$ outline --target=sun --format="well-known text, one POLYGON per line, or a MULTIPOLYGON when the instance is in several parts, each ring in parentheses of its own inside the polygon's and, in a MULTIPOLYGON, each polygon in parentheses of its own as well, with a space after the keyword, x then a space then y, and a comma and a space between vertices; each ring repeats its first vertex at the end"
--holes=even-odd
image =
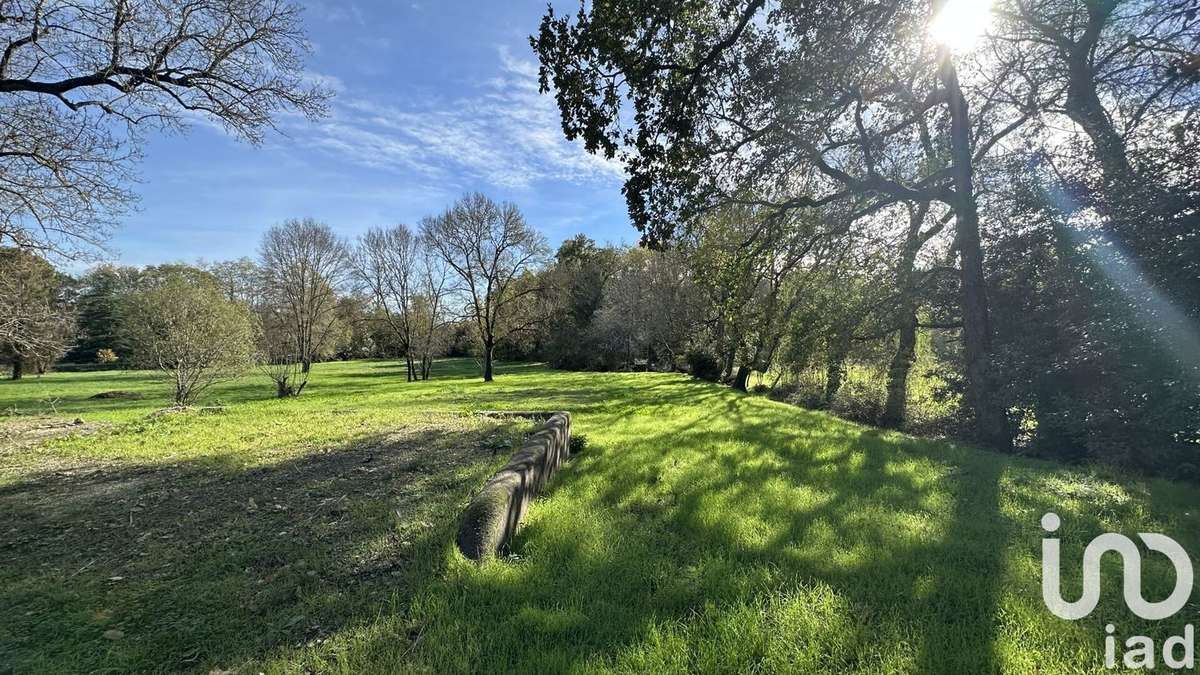
POLYGON ((954 53, 962 53, 971 51, 985 34, 991 22, 993 0, 947 0, 929 25, 930 34, 934 40, 954 53))

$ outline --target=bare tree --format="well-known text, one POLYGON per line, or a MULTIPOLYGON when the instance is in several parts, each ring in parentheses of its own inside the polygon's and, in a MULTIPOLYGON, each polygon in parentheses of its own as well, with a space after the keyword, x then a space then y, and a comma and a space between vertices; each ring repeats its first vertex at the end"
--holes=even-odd
POLYGON ((497 204, 482 194, 474 193, 463 198, 441 215, 424 219, 421 224, 422 233, 442 261, 455 273, 459 282, 454 289, 461 298, 465 315, 476 327, 482 347, 484 381, 492 381, 494 352, 497 342, 517 332, 530 329, 537 318, 514 319, 509 310, 525 296, 540 291, 536 284, 519 287, 516 282, 525 273, 536 269, 550 252, 544 237, 529 226, 517 207, 510 203, 497 204))
POLYGON ((406 361, 408 381, 428 379, 434 358, 441 347, 440 333, 446 322, 444 302, 448 286, 449 274, 445 264, 428 249, 429 243, 403 224, 389 229, 372 229, 360 238, 352 259, 355 276, 361 287, 367 291, 390 331, 394 334, 406 361))
POLYGON ((388 327, 395 335, 406 362, 407 381, 417 380, 419 372, 415 359, 418 328, 417 308, 421 261, 420 240, 406 225, 401 224, 389 229, 378 228, 370 230, 361 237, 351 259, 356 280, 367 291, 388 327))
POLYGON ((444 354, 448 337, 445 330, 448 323, 445 305, 450 279, 450 272, 446 265, 431 251, 427 250, 423 253, 421 270, 418 279, 418 294, 415 309, 417 327, 416 348, 420 363, 420 374, 422 381, 430 378, 433 360, 438 354, 444 354))
POLYGON ((297 356, 298 351, 295 345, 296 334, 279 314, 260 307, 259 316, 262 323, 256 357, 258 369, 275 384, 277 398, 285 398, 300 395, 307 384, 307 374, 297 356))
POLYGON ((198 265, 214 277, 229 301, 247 304, 253 308, 261 304, 261 281, 262 275, 256 262, 246 256, 236 260, 223 261, 198 265))
POLYGON ((257 143, 278 112, 295 109, 311 119, 323 115, 329 92, 305 78, 303 60, 309 49, 300 21, 301 8, 281 0, 0 0, 0 244, 71 254, 103 243, 117 216, 126 210, 135 196, 127 188, 144 129, 181 129, 190 118, 199 117, 217 121, 234 135, 257 143))
POLYGON ((628 367, 638 359, 645 358, 648 364, 656 357, 670 364, 700 323, 700 294, 679 250, 658 251, 636 248, 625 252, 609 282, 605 285, 602 301, 593 326, 596 339, 610 351, 621 356, 624 366, 628 367))
POLYGON ((345 246, 334 234, 328 225, 307 218, 302 220, 289 220, 267 231, 260 248, 260 263, 263 275, 265 306, 273 321, 288 337, 287 343, 293 352, 289 358, 300 364, 302 375, 307 376, 313 362, 330 347, 336 326, 337 288, 346 275, 348 258, 345 246))

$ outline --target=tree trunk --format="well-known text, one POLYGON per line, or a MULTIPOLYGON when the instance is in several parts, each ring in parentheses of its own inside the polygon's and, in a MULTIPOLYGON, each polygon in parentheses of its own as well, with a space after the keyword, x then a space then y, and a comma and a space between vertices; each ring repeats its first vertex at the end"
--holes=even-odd
POLYGON ((1117 222, 1107 228, 1121 244, 1137 251, 1144 251, 1148 241, 1134 234, 1139 229, 1130 226, 1141 225, 1152 213, 1175 213, 1186 207, 1169 189, 1141 175, 1130 161, 1127 140, 1117 129, 1097 92, 1094 74, 1084 54, 1072 58, 1065 111, 1068 117, 1082 128, 1094 145, 1094 155, 1099 165, 1103 184, 1101 190, 1106 198, 1099 200, 1099 209, 1103 214, 1117 222))
POLYGON ((900 328, 897 349, 889 368, 887 384, 887 396, 879 425, 886 428, 901 429, 906 423, 907 381, 912 367, 915 361, 918 324, 915 311, 904 318, 900 328))
POLYGON ((734 375, 736 352, 736 347, 730 347, 724 354, 722 360, 722 371, 719 379, 722 381, 729 381, 734 375))
POLYGON ((896 272, 899 297, 897 318, 899 335, 896 351, 889 367, 885 402, 880 421, 881 427, 902 429, 906 420, 907 380, 915 360, 918 325, 917 312, 918 307, 916 283, 914 276, 916 258, 926 238, 922 236, 921 229, 929 209, 928 203, 923 203, 910 212, 908 229, 896 272))
POLYGON ((276 380, 277 390, 277 398, 286 398, 295 395, 294 389, 290 383, 288 377, 284 377, 276 380))
POLYGON ((953 161, 952 172, 954 187, 953 203, 956 227, 956 244, 959 250, 961 263, 960 299, 963 327, 963 341, 965 365, 965 398, 973 417, 975 439, 982 444, 997 449, 1008 449, 1011 444, 1003 411, 994 394, 991 369, 991 330, 976 198, 974 193, 970 117, 968 105, 960 87, 955 67, 948 53, 944 53, 939 75, 946 90, 951 120, 951 153, 953 161))
POLYGON ((301 372, 306 375, 310 372, 311 368, 311 360, 307 359, 303 359, 301 366, 301 372))
POLYGON ((1095 90, 1088 72, 1076 72, 1073 67, 1066 107, 1067 116, 1081 127, 1093 143, 1097 160, 1102 172, 1106 190, 1126 192, 1138 185, 1135 172, 1129 161, 1125 141, 1115 129, 1095 90))
POLYGON ((494 345, 489 342, 484 344, 484 365, 483 380, 486 382, 493 382, 493 363, 494 345))
POLYGON ((11 380, 18 380, 22 379, 24 371, 24 360, 18 357, 13 359, 11 363, 11 380))
POLYGON ((1116 129, 1097 92, 1095 72, 1092 61, 1105 26, 1109 23, 1118 6, 1115 2, 1087 3, 1087 20, 1082 34, 1067 52, 1068 76, 1065 111, 1068 117, 1082 128, 1094 144, 1096 158, 1100 164, 1106 191, 1126 193, 1138 185, 1136 173, 1129 161, 1126 141, 1116 129))
POLYGON ((747 383, 752 369, 743 365, 742 366, 738 366, 732 383, 732 387, 737 390, 743 392, 747 392, 747 383))
POLYGON ((831 407, 844 381, 845 369, 845 363, 848 356, 850 343, 850 334, 836 336, 834 344, 830 348, 827 360, 826 383, 823 400, 824 407, 831 407))

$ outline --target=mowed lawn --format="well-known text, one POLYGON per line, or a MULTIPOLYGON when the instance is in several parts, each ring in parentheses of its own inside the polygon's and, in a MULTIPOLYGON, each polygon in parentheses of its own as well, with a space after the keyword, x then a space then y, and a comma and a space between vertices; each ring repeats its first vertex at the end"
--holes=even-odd
MULTIPOLYGON (((478 381, 470 361, 440 362, 430 383, 405 383, 400 365, 381 361, 319 364, 309 388, 299 400, 273 401, 269 381, 252 376, 215 388, 207 399, 224 409, 152 416, 165 400, 90 400, 104 390, 165 391, 145 373, 56 374, 0 385, 0 409, 21 413, 0 419, 0 672, 234 671, 239 672, 948 672, 1103 672, 1104 624, 1115 623, 1119 634, 1167 637, 1198 617, 1195 602, 1171 620, 1144 623, 1126 611, 1119 595, 1119 561, 1107 559, 1103 601, 1087 620, 1059 621, 1044 608, 1040 592, 1040 516, 1051 509, 1063 517, 1065 594, 1078 594, 1081 548, 1099 532, 1163 531, 1200 554, 1200 487, 1111 475, 884 433, 679 375, 570 373, 524 364, 502 366, 494 384, 478 381), (460 509, 531 425, 474 417, 473 410, 568 409, 588 448, 564 467, 532 510, 508 557, 480 567, 459 557, 452 544, 460 509), (30 413, 84 421, 72 436, 32 442, 30 413)), ((1165 598, 1175 580, 1165 557, 1147 555, 1143 572, 1147 599, 1165 598)))

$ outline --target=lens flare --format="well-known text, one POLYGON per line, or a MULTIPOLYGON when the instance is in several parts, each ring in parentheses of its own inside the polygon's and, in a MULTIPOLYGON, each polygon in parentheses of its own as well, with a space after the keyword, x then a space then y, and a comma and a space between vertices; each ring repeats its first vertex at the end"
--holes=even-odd
POLYGON ((947 0, 932 21, 929 27, 930 34, 934 40, 954 53, 971 52, 986 33, 993 18, 992 10, 993 0, 947 0))

